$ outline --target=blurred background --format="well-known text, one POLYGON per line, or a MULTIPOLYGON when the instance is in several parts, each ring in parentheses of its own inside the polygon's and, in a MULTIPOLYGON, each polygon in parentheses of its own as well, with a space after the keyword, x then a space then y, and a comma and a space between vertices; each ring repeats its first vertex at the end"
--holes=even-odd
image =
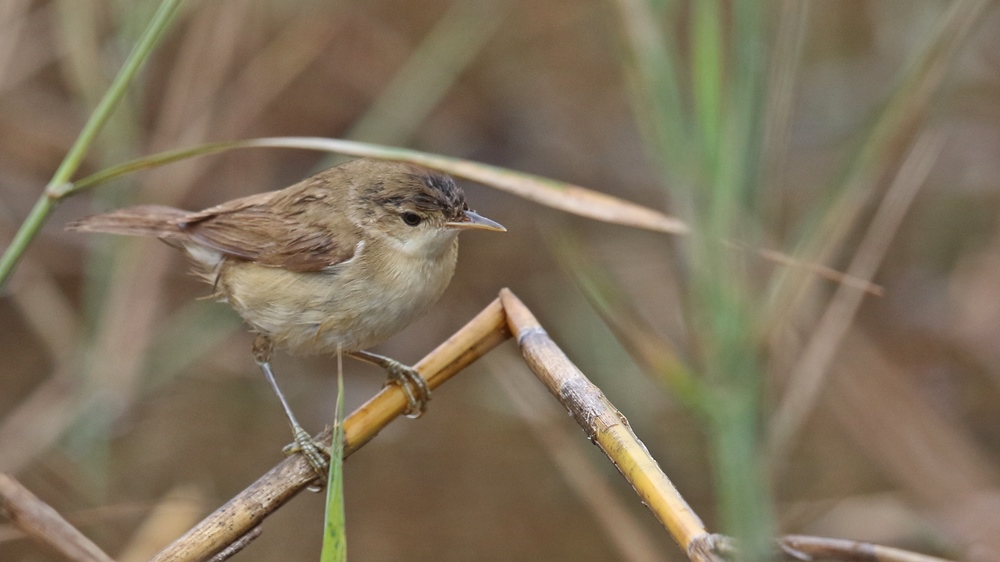
MULTIPOLYGON (((984 0, 776 1, 752 3, 621 0, 329 1, 230 0, 186 3, 82 167, 85 174, 138 156, 215 140, 287 135, 351 138, 460 157, 572 182, 677 215, 696 230, 684 240, 571 217, 480 185, 463 182, 471 207, 508 227, 506 235, 465 234, 455 280, 430 314, 376 350, 406 362, 416 362, 509 286, 533 310, 559 345, 616 405, 711 531, 758 532, 730 509, 743 491, 763 530, 872 541, 967 560, 1000 560, 1000 9, 984 0), (854 275, 846 283, 820 265, 854 275)), ((314 151, 252 149, 205 157, 130 176, 63 203, 30 248, 0 303, 0 471, 12 473, 118 560, 144 560, 277 463, 290 435, 280 407, 249 355, 252 338, 227 305, 201 300, 211 289, 190 276, 181 256, 161 243, 63 232, 67 221, 134 201, 197 209, 290 184, 335 161, 314 151)), ((349 553, 357 560, 681 560, 686 559, 612 466, 532 377, 509 342, 438 390, 423 419, 397 421, 345 463, 349 553)), ((6 0, 0 4, 0 238, 5 246, 41 192, 158 4, 109 0, 6 0)), ((240 560, 316 559, 321 541, 323 494, 303 494, 270 518, 240 560)), ((317 431, 334 418, 336 361, 277 356, 275 372, 305 428, 317 431)), ((382 371, 350 360, 345 364, 348 411, 370 398, 383 383, 382 371)), ((0 518, 0 559, 56 560, 0 518)))

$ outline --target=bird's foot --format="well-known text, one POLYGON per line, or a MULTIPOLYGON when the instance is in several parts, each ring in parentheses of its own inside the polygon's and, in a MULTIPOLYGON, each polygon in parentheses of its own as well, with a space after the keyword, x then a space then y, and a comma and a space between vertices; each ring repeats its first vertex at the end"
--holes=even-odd
POLYGON ((326 445, 316 440, 303 429, 299 426, 294 426, 293 430, 294 442, 284 447, 283 452, 286 456, 290 456, 294 454, 301 454, 310 465, 319 477, 319 482, 325 482, 328 474, 330 451, 326 445))
POLYGON ((381 367, 388 373, 388 379, 386 384, 398 384, 407 396, 408 406, 403 414, 410 418, 418 418, 426 411, 427 403, 430 399, 431 394, 430 389, 426 381, 417 370, 393 359, 365 351, 355 351, 348 354, 353 357, 381 367))
POLYGON ((393 360, 389 360, 384 366, 388 374, 387 384, 398 384, 407 396, 408 406, 404 413, 406 417, 414 419, 419 417, 427 410, 427 403, 430 399, 431 393, 426 381, 416 369, 393 360))

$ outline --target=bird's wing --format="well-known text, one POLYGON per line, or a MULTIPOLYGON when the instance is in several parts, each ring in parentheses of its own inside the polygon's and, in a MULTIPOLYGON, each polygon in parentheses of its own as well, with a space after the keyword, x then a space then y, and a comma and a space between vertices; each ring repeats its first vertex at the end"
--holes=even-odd
POLYGON ((233 256, 267 266, 279 267, 298 272, 310 272, 319 271, 352 258, 361 235, 360 229, 348 220, 342 209, 333 208, 325 196, 294 191, 284 190, 241 198, 188 216, 178 225, 190 240, 233 256))

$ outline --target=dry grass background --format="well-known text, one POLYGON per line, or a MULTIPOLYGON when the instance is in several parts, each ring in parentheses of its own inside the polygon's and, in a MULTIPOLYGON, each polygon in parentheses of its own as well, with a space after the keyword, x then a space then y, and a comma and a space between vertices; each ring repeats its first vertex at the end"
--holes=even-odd
MULTIPOLYGON (((616 8, 606 1, 350 2, 232 0, 188 3, 84 168, 88 172, 135 156, 206 141, 277 135, 350 137, 468 158, 570 181, 660 209, 666 199, 630 109, 622 58, 627 49, 616 8)), ((64 514, 118 560, 142 560, 274 464, 289 436, 282 412, 248 354, 251 340, 224 305, 191 300, 207 293, 168 247, 148 241, 96 240, 61 231, 69 219, 134 200, 201 208, 244 194, 284 187, 325 164, 317 153, 255 149, 200 159, 145 173, 62 205, 31 249, 0 305, 0 465, 64 514)), ((829 380, 772 477, 780 530, 879 542, 976 561, 1000 558, 1000 223, 1000 9, 987 11, 948 66, 926 119, 944 139, 937 159, 874 277, 886 296, 866 299, 831 364, 829 380)), ((644 542, 632 559, 683 558, 624 483, 552 401, 533 399, 510 344, 437 391, 424 419, 398 421, 346 463, 348 541, 352 557, 361 560, 612 560, 627 556, 620 544, 644 542), (589 496, 605 486, 624 509, 618 518, 600 518, 589 496)), ((545 229, 572 228, 593 257, 611 269, 652 326, 666 336, 679 333, 678 292, 664 236, 574 219, 481 186, 465 185, 473 207, 509 227, 507 235, 464 237, 457 277, 433 312, 379 349, 390 356, 413 362, 455 330, 508 285, 528 304, 563 348, 620 409, 710 529, 717 528, 705 428, 658 384, 641 373, 543 242, 545 229)), ((0 235, 6 241, 30 208, 150 14, 151 4, 104 0, 7 0, 0 5, 0 235)), ((791 99, 777 101, 787 110, 786 150, 772 175, 772 231, 782 233, 825 191, 890 93, 894 79, 949 4, 938 0, 810 2, 791 99)), ((299 497, 267 522, 262 536, 239 556, 246 560, 314 559, 321 543, 322 494, 299 497)), ((335 360, 280 357, 275 368, 304 425, 317 430, 332 418, 335 360)), ((361 363, 348 363, 347 406, 356 406, 377 390, 382 373, 361 363)), ((0 522, 0 559, 48 560, 34 545, 0 522)), ((803 302, 800 336, 807 337, 836 285, 826 284, 803 302)), ((793 361, 779 341, 773 349, 775 405, 793 361)), ((864 232, 860 230, 830 265, 845 270, 864 232)))

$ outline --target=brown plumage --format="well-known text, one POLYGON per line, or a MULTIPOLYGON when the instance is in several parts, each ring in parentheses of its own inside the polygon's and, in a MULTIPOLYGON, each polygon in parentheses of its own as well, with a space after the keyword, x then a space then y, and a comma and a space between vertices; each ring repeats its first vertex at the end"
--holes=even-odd
POLYGON ((446 220, 457 220, 467 208, 462 190, 447 176, 412 165, 365 159, 360 159, 322 172, 282 190, 247 196, 198 212, 189 212, 165 206, 140 205, 86 218, 70 223, 66 228, 80 231, 156 237, 168 242, 199 244, 261 265, 282 267, 294 271, 317 271, 350 258, 362 236, 360 224, 371 218, 370 204, 351 214, 348 201, 364 201, 388 208, 413 207, 429 213, 441 213, 446 220))
MULTIPOLYGON (((360 352, 383 341, 423 314, 442 294, 454 272, 460 230, 473 228, 502 231, 503 227, 468 210, 463 191, 446 175, 413 165, 362 158, 330 169, 282 190, 247 196, 196 213, 155 205, 136 206, 82 219, 67 226, 72 230, 155 237, 185 252, 199 275, 260 334, 254 351, 266 374, 272 344, 298 354, 360 352)), ((411 407, 422 409, 427 387, 415 393, 404 385, 411 398, 411 407)), ((407 367, 366 354, 365 359, 381 363, 393 372, 407 367)), ((420 377, 411 369, 396 378, 420 377)))

